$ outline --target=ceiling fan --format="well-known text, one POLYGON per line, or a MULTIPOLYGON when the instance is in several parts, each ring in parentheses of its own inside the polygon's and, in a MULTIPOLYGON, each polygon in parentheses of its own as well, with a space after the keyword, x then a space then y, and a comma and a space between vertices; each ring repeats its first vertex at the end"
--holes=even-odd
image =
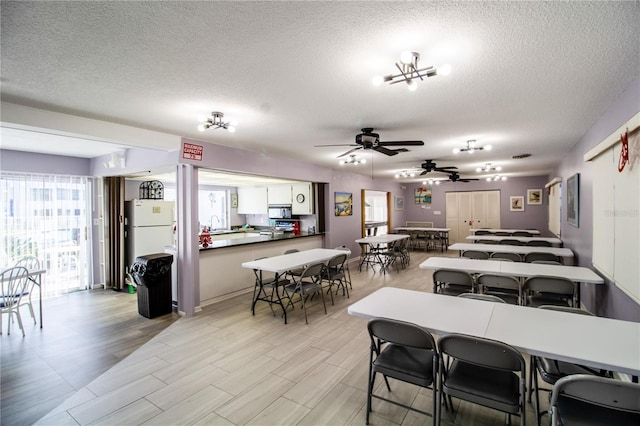
POLYGON ((458 172, 456 171, 449 171, 449 180, 453 182, 464 182, 477 181, 480 179, 476 178, 461 178, 458 172))
POLYGON ((421 164, 421 168, 424 169, 420 175, 424 175, 430 172, 434 171, 446 173, 451 173, 456 171, 450 169, 457 169, 457 167, 453 166, 437 167, 435 162, 432 160, 425 160, 425 162, 421 164))
POLYGON ((355 147, 337 157, 339 158, 361 149, 368 150, 373 150, 389 156, 396 155, 401 152, 408 152, 408 149, 404 148, 390 149, 386 147, 393 146, 423 146, 425 142, 416 140, 412 141, 379 141, 379 134, 373 132, 374 128, 361 128, 362 133, 356 135, 355 140, 355 144, 318 145, 315 147, 338 146, 351 146, 355 147))

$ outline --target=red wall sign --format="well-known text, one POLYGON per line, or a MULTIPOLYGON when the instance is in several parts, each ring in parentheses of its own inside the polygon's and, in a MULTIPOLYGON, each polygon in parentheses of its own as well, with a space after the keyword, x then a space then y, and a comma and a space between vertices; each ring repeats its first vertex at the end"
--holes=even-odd
POLYGON ((195 160, 202 161, 203 150, 203 146, 195 144, 187 143, 183 143, 183 151, 182 155, 183 159, 195 160))

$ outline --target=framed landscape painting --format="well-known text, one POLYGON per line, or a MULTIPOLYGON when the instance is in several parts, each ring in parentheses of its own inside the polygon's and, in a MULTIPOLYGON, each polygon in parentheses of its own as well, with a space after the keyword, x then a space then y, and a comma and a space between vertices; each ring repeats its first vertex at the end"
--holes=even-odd
POLYGON ((335 216, 348 216, 352 215, 352 193, 346 192, 335 192, 335 216))
POLYGON ((402 196, 396 196, 395 199, 395 210, 404 210, 404 197, 402 196))

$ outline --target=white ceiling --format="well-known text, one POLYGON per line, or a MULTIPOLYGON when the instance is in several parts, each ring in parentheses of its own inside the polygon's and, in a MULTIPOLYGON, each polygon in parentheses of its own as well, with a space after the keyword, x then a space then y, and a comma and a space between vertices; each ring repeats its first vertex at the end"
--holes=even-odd
MULTIPOLYGON (((640 2, 281 2, 3 2, 1 18, 2 101, 190 137, 219 144, 276 154, 337 168, 337 157, 351 147, 313 147, 322 144, 351 144, 362 127, 375 127, 382 141, 423 139, 425 145, 393 157, 366 151, 367 165, 356 170, 382 177, 417 167, 426 159, 436 159, 439 166, 457 165, 463 176, 476 176, 475 168, 487 162, 502 166, 508 176, 548 174, 640 72, 640 2), (420 65, 452 65, 452 75, 428 78, 412 93, 402 84, 373 87, 372 76, 392 73, 403 49, 421 53, 420 65), (220 130, 196 131, 196 116, 218 110, 239 123, 235 134, 220 130), (463 146, 469 138, 493 146, 494 150, 454 156, 451 149, 463 146), (530 158, 514 161, 513 155, 532 153, 530 158)), ((44 141, 3 129, 2 148, 32 150, 70 155, 96 156, 123 146, 100 143, 88 151, 55 137, 44 141)))

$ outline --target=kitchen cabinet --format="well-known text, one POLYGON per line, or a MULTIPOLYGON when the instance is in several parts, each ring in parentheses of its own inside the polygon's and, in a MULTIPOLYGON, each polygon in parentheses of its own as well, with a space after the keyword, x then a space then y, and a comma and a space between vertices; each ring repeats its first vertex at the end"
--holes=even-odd
POLYGON ((267 187, 267 196, 269 205, 288 205, 292 204, 292 184, 284 184, 282 185, 272 185, 267 187))
POLYGON ((292 215, 308 215, 313 214, 313 201, 312 187, 311 183, 306 182, 304 183, 296 183, 291 185, 292 189, 292 215))
POLYGON ((268 204, 267 197, 267 187, 238 187, 238 214, 267 214, 267 208, 268 204))

